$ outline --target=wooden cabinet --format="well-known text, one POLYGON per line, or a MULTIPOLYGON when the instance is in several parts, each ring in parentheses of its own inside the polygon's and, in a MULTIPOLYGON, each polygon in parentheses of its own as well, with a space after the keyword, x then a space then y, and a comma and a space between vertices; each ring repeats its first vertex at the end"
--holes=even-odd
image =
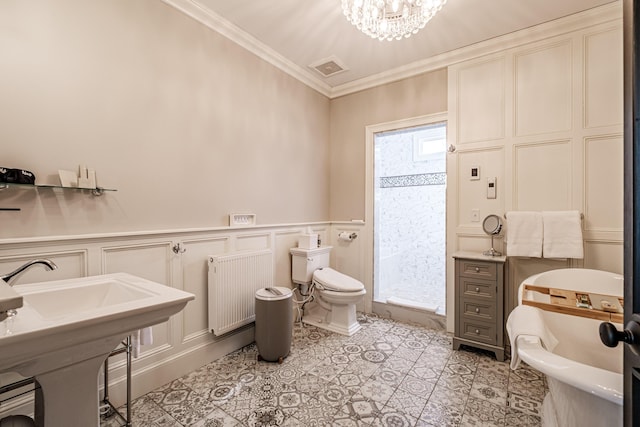
POLYGON ((484 349, 494 352, 497 360, 503 361, 505 352, 504 313, 504 285, 506 256, 500 256, 492 257, 472 252, 460 252, 453 255, 455 262, 455 335, 453 339, 453 349, 458 350, 462 344, 484 349))

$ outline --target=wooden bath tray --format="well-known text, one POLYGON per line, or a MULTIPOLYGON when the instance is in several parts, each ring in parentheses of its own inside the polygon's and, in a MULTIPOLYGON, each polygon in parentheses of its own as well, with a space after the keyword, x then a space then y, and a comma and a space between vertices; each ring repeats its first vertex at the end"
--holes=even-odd
POLYGON ((579 291, 553 288, 524 283, 524 291, 532 291, 542 293, 550 296, 550 303, 530 300, 523 297, 522 304, 536 307, 548 311, 606 321, 617 323, 623 323, 624 319, 622 309, 624 302, 623 298, 614 296, 583 292, 579 291), (592 308, 583 308, 577 306, 578 298, 586 298, 592 308), (607 310, 602 309, 604 305, 607 310))

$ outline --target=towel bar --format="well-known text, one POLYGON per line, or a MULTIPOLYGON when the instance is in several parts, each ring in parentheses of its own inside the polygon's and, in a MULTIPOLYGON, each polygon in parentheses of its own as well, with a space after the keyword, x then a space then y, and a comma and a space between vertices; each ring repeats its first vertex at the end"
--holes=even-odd
MULTIPOLYGON (((580 213, 580 217, 582 221, 584 218, 584 214, 582 213, 580 213)), ((504 218, 507 219, 507 214, 506 211, 503 215, 504 218)))

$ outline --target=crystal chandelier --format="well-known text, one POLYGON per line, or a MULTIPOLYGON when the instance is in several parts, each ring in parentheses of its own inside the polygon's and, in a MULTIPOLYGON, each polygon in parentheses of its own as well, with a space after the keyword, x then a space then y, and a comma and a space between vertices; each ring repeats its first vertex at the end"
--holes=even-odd
POLYGON ((416 33, 425 26, 428 21, 443 7, 447 0, 342 0, 343 11, 348 20, 360 30, 371 37, 381 40, 399 40, 403 38, 407 38, 416 33))

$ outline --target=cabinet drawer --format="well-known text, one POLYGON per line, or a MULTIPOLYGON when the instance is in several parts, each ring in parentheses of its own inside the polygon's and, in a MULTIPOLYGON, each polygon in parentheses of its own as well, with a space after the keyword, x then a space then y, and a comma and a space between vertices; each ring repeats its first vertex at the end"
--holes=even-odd
POLYGON ((480 320, 490 322, 494 322, 496 317, 496 306, 494 301, 485 302, 481 301, 467 299, 463 299, 461 302, 461 314, 471 320, 480 320))
POLYGON ((459 283, 461 295, 464 297, 485 298, 489 299, 494 300, 496 296, 496 282, 482 281, 466 278, 461 277, 459 283))
POLYGON ((479 261, 467 260, 460 260, 460 276, 480 278, 491 280, 495 280, 497 276, 497 269, 495 263, 491 263, 479 261))
POLYGON ((496 328, 494 324, 490 324, 462 319, 461 332, 462 338, 464 338, 475 341, 495 345, 497 342, 496 328))

